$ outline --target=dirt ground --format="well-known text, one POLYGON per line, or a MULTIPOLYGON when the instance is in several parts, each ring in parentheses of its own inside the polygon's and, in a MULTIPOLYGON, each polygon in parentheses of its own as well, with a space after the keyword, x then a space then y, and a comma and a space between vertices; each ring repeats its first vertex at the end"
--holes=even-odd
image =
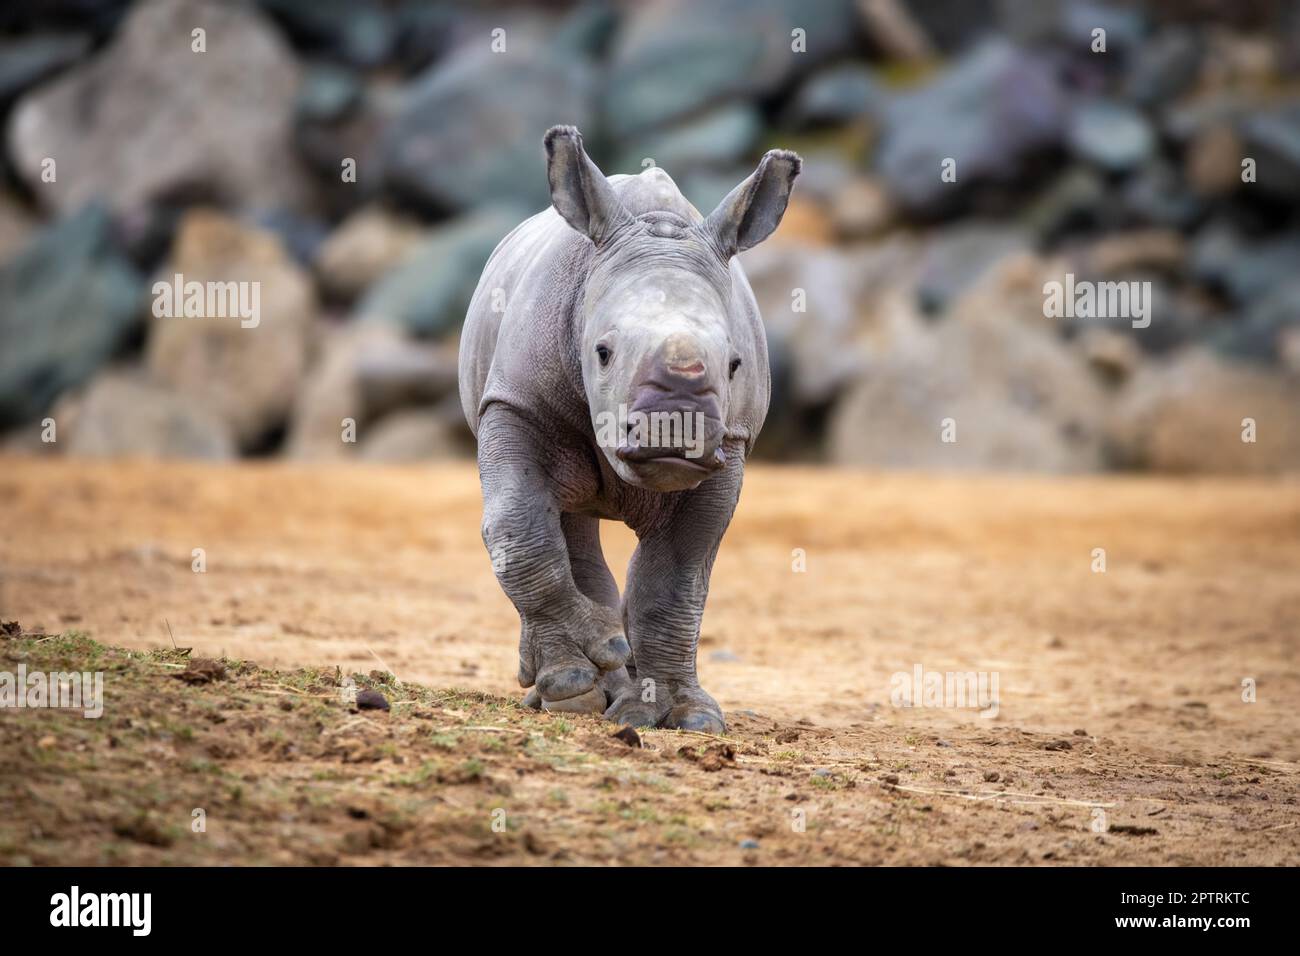
MULTIPOLYGON (((727 712, 727 738, 650 730, 632 747, 597 718, 529 712, 515 702, 517 617, 493 578, 479 535, 478 481, 472 464, 386 469, 356 466, 122 464, 0 458, 0 620, 20 622, 23 633, 0 639, 0 670, 104 670, 106 704, 101 720, 49 709, 0 710, 0 863, 1189 864, 1300 864, 1300 485, 1297 481, 942 477, 753 466, 715 569, 700 651, 701 680, 727 712), (996 714, 967 707, 893 706, 891 677, 924 672, 985 672, 998 678, 996 714), (345 700, 348 674, 391 701, 391 710, 357 710, 345 700), (195 658, 225 658, 211 672, 195 658)), ((607 553, 619 578, 634 543, 624 528, 607 525, 607 553)))

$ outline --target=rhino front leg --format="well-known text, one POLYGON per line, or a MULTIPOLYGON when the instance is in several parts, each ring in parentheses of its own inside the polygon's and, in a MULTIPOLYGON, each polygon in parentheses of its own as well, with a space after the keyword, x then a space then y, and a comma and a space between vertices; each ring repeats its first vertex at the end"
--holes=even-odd
POLYGON ((738 498, 743 467, 737 454, 736 464, 694 490, 680 493, 670 514, 643 532, 629 568, 625 604, 625 619, 635 664, 634 679, 606 711, 606 716, 621 723, 723 733, 726 727, 719 704, 699 686, 696 661, 701 624, 713 562, 738 498))
POLYGON ((521 617, 519 681, 522 687, 535 686, 541 705, 555 704, 557 709, 601 709, 605 700, 597 682, 602 672, 620 670, 631 652, 617 610, 591 599, 579 589, 571 562, 558 499, 549 476, 547 449, 538 445, 526 423, 502 407, 496 406, 486 412, 479 428, 479 464, 484 501, 483 536, 497 579, 521 617))
MULTIPOLYGON (((560 518, 574 581, 579 591, 592 601, 607 608, 615 615, 620 614, 620 598, 617 584, 605 560, 599 534, 599 518, 571 513, 563 513, 560 518)), ((627 669, 622 666, 601 673, 596 690, 568 700, 544 702, 536 685, 525 695, 524 703, 534 708, 582 712, 601 712, 627 687, 629 680, 627 669)))

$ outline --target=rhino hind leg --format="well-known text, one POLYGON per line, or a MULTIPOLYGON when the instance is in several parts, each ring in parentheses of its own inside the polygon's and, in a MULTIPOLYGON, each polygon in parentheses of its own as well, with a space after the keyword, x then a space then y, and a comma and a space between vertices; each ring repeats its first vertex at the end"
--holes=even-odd
POLYGON ((616 612, 620 612, 620 599, 617 585, 604 557, 599 536, 599 519, 591 516, 565 513, 559 517, 568 552, 569 561, 574 581, 579 590, 593 601, 616 612))

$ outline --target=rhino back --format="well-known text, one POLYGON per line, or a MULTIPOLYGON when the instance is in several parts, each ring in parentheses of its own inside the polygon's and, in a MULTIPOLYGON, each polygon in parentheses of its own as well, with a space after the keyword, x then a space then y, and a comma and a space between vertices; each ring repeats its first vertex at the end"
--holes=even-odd
POLYGON ((471 300, 462 331, 459 358, 460 399, 468 423, 475 432, 490 385, 509 391, 511 400, 528 404, 535 389, 544 389, 557 368, 567 365, 560 351, 568 335, 561 335, 561 325, 568 322, 591 250, 589 242, 571 229, 554 210, 550 208, 525 220, 501 241, 490 257, 471 300))

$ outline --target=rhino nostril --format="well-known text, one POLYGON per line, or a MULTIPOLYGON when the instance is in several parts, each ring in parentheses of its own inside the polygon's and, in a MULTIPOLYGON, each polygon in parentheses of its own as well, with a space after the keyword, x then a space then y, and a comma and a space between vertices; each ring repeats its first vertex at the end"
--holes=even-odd
POLYGON ((698 360, 689 365, 670 365, 669 370, 677 374, 688 375, 699 375, 704 373, 705 367, 703 363, 698 360))

